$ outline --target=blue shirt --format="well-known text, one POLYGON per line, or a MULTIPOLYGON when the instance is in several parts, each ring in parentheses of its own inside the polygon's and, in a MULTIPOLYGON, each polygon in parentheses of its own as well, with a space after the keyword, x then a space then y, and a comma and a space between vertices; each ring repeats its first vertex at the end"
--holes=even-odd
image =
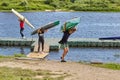
POLYGON ((69 31, 65 31, 62 38, 59 42, 61 44, 67 43, 68 39, 70 35, 69 31))

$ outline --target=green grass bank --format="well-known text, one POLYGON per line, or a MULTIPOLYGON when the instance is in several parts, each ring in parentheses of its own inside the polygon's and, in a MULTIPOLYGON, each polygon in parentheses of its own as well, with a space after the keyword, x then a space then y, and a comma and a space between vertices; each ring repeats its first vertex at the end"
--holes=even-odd
POLYGON ((47 11, 51 10, 52 11, 57 11, 55 10, 60 11, 107 11, 107 12, 111 11, 115 12, 113 11, 117 12, 115 11, 120 11, 120 0, 0 0, 0 11, 8 11, 12 9, 12 8, 16 9, 20 11, 47 11))

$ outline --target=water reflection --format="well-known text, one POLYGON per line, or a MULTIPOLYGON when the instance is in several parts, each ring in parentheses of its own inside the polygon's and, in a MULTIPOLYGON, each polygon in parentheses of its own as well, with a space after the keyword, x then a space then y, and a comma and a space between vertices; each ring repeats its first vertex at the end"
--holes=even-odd
POLYGON ((21 54, 25 54, 24 48, 22 47, 20 47, 20 52, 21 54))
POLYGON ((30 48, 28 47, 21 46, 23 47, 19 46, 21 47, 14 47, 10 46, 10 47, 5 46, 1 46, 0 49, 0 55, 6 55, 4 56, 8 55, 21 54, 25 54, 25 55, 29 53, 30 52, 30 48))

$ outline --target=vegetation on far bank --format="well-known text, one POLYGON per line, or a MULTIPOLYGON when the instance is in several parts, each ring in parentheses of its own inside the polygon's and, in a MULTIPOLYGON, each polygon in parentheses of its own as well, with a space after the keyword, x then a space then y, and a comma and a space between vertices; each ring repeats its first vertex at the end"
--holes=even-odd
POLYGON ((58 10, 67 11, 73 10, 74 11, 120 11, 120 0, 1 0, 0 3, 0 11, 8 11, 12 9, 12 8, 16 9, 20 11, 41 11, 50 10, 54 11, 58 10))

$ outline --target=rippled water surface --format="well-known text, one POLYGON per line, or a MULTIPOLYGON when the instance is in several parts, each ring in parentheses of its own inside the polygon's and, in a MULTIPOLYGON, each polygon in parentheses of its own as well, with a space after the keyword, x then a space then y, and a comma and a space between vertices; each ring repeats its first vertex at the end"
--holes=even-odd
MULTIPOLYGON (((119 36, 120 34, 120 13, 108 12, 110 13, 104 12, 23 12, 25 13, 20 13, 22 14, 34 25, 36 29, 48 23, 53 21, 60 20, 60 24, 57 26, 47 31, 49 32, 45 33, 45 37, 51 38, 51 36, 57 38, 58 38, 62 37, 62 33, 60 32, 60 28, 61 26, 65 21, 70 19, 74 17, 81 17, 81 21, 77 27, 77 31, 73 34, 70 36, 73 38, 95 38, 104 37, 119 36)), ((119 62, 120 50, 118 49, 112 49, 106 48, 108 49, 100 48, 70 48, 70 50, 67 56, 66 57, 67 60, 78 61, 85 61, 98 60, 106 62, 119 62)), ((0 37, 20 37, 19 28, 19 23, 16 16, 12 13, 6 13, 0 12, 0 37)), ((30 50, 29 48, 13 47, 0 47, 0 54, 3 55, 11 55, 15 53, 22 53, 27 54, 31 51, 30 50)), ((59 60, 60 55, 61 57, 62 50, 58 51, 60 52, 50 52, 50 55, 46 58, 51 59, 59 60)), ((32 36, 29 34, 33 31, 26 23, 24 33, 26 37, 37 37, 37 35, 32 36)))

